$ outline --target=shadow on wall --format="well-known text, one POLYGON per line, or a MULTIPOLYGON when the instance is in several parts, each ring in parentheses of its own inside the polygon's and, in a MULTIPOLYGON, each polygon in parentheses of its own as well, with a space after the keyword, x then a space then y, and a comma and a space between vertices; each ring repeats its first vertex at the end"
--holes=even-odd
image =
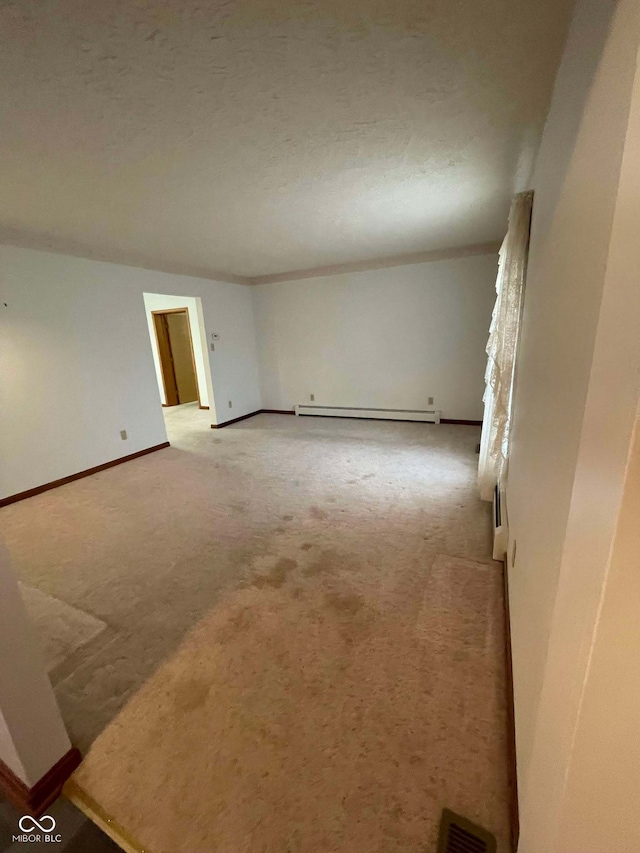
MULTIPOLYGON (((637 48, 633 4, 630 0, 579 0, 540 148, 536 172, 530 257, 515 394, 513 437, 507 493, 511 535, 511 555, 517 538, 517 562, 510 560, 510 582, 518 767, 525 847, 550 850, 551 845, 541 841, 561 800, 563 780, 559 747, 556 743, 552 761, 542 757, 551 738, 537 734, 545 726, 560 729, 559 716, 569 713, 570 698, 557 689, 546 711, 544 696, 549 693, 549 678, 554 669, 554 647, 549 645, 553 630, 565 622, 558 608, 560 571, 566 547, 568 525, 596 339, 629 116, 628 109, 636 66, 637 48), (535 825, 537 844, 530 842, 535 825)), ((571 626, 585 618, 587 577, 584 571, 580 595, 572 603, 571 626)), ((575 659, 564 682, 567 686, 579 669, 575 659)))
POLYGON ((590 90, 602 59, 602 50, 612 23, 618 0, 599 0, 598 4, 580 4, 572 27, 580 27, 582 37, 579 49, 583 58, 579 68, 576 62, 570 67, 561 67, 554 88, 571 88, 573 109, 564 109, 561 122, 554 121, 552 133, 548 124, 545 128, 542 145, 552 145, 556 156, 537 163, 535 172, 536 184, 544 182, 546 187, 553 187, 554 191, 536 196, 533 208, 532 234, 534 233, 536 218, 552 219, 562 194, 566 178, 570 173, 570 163, 573 156, 590 90), (580 17, 588 17, 588 25, 580 25, 580 17))

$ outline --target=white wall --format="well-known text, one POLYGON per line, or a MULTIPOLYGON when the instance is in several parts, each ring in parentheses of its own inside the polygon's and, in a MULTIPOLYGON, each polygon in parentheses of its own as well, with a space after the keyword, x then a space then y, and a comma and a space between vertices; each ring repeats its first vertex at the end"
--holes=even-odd
POLYGON ((207 329, 221 334, 214 353, 209 353, 211 375, 227 420, 261 408, 250 287, 224 283, 0 245, 0 497, 8 496, 166 441, 142 293, 148 292, 200 297, 207 329), (128 430, 128 441, 120 440, 120 429, 128 430))
MULTIPOLYGON (((637 230, 640 183, 640 93, 635 79, 640 38, 640 9, 634 0, 579 0, 536 169, 531 252, 515 404, 515 418, 507 494, 511 546, 517 541, 516 563, 509 566, 521 831, 519 853, 581 853, 585 850, 635 852, 632 825, 612 836, 611 818, 600 826, 598 841, 584 829, 595 824, 589 807, 607 787, 621 803, 640 800, 638 774, 617 773, 609 755, 608 768, 587 778, 587 753, 600 754, 608 735, 606 714, 595 724, 584 716, 590 707, 606 707, 606 680, 595 681, 594 661, 632 431, 638 401, 640 366, 640 291, 637 280, 640 258, 637 230)), ((619 684, 619 702, 631 702, 636 686, 619 684)), ((628 749, 634 746, 627 726, 628 749)))
POLYGON ((34 635, 5 549, 0 543, 0 668, 0 759, 30 788, 71 748, 45 669, 43 660, 34 635))
POLYGON ((522 792, 525 788, 563 550, 608 255, 636 59, 637 37, 630 3, 622 3, 610 29, 616 4, 610 0, 582 0, 578 3, 539 155, 534 182, 535 192, 530 254, 516 392, 512 452, 507 493, 507 504, 511 536, 517 540, 517 563, 510 573, 510 586, 519 777, 522 792))
POLYGON ((161 402, 166 404, 166 397, 152 312, 185 307, 187 308, 191 333, 199 399, 201 406, 209 407, 213 395, 208 388, 211 383, 209 362, 207 350, 211 341, 210 334, 206 330, 202 315, 201 300, 195 297, 177 296, 143 293, 152 351, 161 402))
POLYGON ((583 853, 590 850, 635 853, 640 849, 640 821, 637 816, 640 797, 640 781, 638 771, 640 764, 640 690, 640 632, 637 627, 640 610, 640 523, 640 425, 637 421, 635 442, 632 450, 614 545, 599 609, 597 628, 590 651, 589 672, 581 698, 580 717, 573 738, 570 767, 566 777, 557 844, 562 853, 583 853))
POLYGON ((309 402, 312 393, 316 404, 365 407, 427 409, 429 395, 445 418, 481 420, 483 408, 482 401, 486 341, 495 295, 497 255, 491 254, 302 280, 259 285, 254 290, 259 345, 263 407, 290 410, 295 404, 309 402))

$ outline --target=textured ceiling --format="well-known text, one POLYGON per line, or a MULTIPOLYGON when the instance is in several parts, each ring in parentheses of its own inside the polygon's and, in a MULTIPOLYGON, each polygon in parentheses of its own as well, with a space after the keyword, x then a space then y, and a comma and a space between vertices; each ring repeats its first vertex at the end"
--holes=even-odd
POLYGON ((511 193, 526 184, 544 120, 573 0, 133 0, 4 0, 0 6, 0 239, 9 242, 190 274, 254 276, 487 242, 502 236, 511 193))

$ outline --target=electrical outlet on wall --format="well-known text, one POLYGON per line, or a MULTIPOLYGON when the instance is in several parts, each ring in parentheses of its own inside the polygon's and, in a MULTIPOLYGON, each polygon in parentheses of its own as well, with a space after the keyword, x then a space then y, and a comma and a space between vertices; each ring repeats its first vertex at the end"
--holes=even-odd
POLYGON ((228 402, 228 406, 231 410, 232 406, 232 402, 230 399, 228 402))
POLYGON ((122 440, 127 440, 128 437, 127 432, 126 430, 121 430, 120 432, 120 436, 122 440))
POLYGON ((314 394, 310 394, 310 399, 311 401, 315 401, 315 396, 314 394))
POLYGON ((434 403, 434 397, 430 396, 429 398, 428 396, 428 405, 433 405, 434 403))

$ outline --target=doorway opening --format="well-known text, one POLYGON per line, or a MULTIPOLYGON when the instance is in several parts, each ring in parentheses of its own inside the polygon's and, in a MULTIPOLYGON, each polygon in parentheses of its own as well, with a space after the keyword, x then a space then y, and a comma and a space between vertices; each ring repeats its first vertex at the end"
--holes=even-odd
POLYGON ((144 306, 160 401, 166 417, 195 425, 200 429, 209 428, 212 420, 216 423, 212 369, 201 297, 171 295, 145 292, 143 296, 144 306), (199 415, 197 410, 207 410, 206 414, 199 415))
POLYGON ((152 311, 162 378, 166 401, 164 405, 168 407, 195 401, 202 405, 199 395, 193 341, 188 313, 188 309, 184 307, 152 311))

